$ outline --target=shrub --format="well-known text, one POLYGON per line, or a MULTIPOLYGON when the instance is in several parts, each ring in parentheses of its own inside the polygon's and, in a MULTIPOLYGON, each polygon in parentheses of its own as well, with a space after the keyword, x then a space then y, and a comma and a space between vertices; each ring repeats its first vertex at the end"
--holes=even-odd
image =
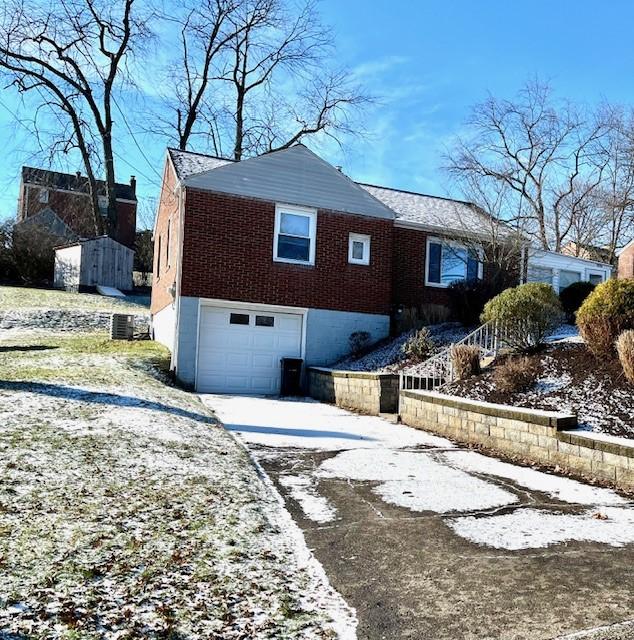
POLYGON ((371 337, 370 333, 366 331, 357 331, 350 334, 349 339, 349 343, 350 349, 352 354, 355 355, 359 354, 369 347, 370 343, 371 337))
POLYGON ((491 284, 479 280, 470 282, 454 282, 447 288, 449 308, 453 317, 465 326, 471 326, 477 324, 485 305, 496 293, 491 284))
POLYGON ((457 380, 462 380, 480 373, 480 348, 472 345, 453 345, 450 352, 454 373, 457 380))
POLYGON ((620 334, 616 342, 616 348, 620 362, 626 378, 630 383, 634 383, 634 330, 627 330, 620 334))
POLYGON ((620 333, 629 329, 634 329, 634 280, 621 280, 611 279, 597 286, 582 304, 577 313, 577 325, 581 335, 592 353, 598 357, 614 355, 615 342, 620 333))
POLYGON ((539 370, 536 362, 531 358, 524 356, 515 356, 517 357, 509 358, 495 368, 493 378, 496 386, 499 391, 506 393, 513 393, 527 390, 535 383, 539 370))
POLYGON ((53 281, 55 247, 64 243, 61 238, 51 233, 44 227, 27 223, 21 223, 13 227, 11 242, 11 251, 14 267, 20 280, 27 284, 47 284, 53 281))
POLYGON ((529 283, 507 289, 486 303, 481 318, 483 322, 496 321, 504 328, 505 340, 510 348, 523 352, 528 352, 538 349, 543 343, 545 338, 563 319, 563 312, 558 298, 551 286, 543 283, 529 283))
POLYGON ((575 314, 583 302, 594 289, 596 285, 589 282, 575 282, 560 291, 559 297, 563 310, 566 315, 568 320, 574 322, 575 314))
POLYGON ((405 356, 421 361, 429 357, 433 350, 435 345, 427 328, 423 327, 408 339, 402 346, 402 351, 405 356))

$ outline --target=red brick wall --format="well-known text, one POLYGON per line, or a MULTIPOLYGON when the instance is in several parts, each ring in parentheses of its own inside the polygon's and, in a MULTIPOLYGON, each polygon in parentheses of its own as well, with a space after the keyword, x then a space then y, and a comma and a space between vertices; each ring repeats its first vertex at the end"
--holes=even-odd
POLYGON ((181 295, 346 311, 389 314, 391 301, 392 221, 318 210, 315 265, 309 266, 273 262, 275 204, 238 197, 186 189, 184 234, 181 295), (348 236, 351 232, 371 235, 371 262, 369 266, 348 264, 348 236))
MULTIPOLYGON (((49 189, 48 202, 43 204, 39 200, 39 193, 43 188, 31 185, 24 185, 24 193, 20 200, 21 211, 17 213, 19 220, 32 216, 47 208, 51 209, 78 235, 84 237, 93 237, 95 234, 90 205, 90 200, 87 195, 49 189)), ((134 248, 136 225, 136 203, 126 202, 117 202, 117 227, 111 235, 116 240, 130 247, 134 248)))
POLYGON ((174 301, 169 289, 176 283, 176 267, 178 256, 177 252, 179 247, 178 230, 179 226, 178 213, 178 200, 174 192, 176 184, 176 179, 170 164, 166 162, 163 178, 154 236, 154 261, 151 302, 151 313, 156 313, 174 301), (167 246, 168 224, 170 228, 169 237, 170 235, 169 252, 167 246), (160 261, 159 260, 159 243, 160 245, 160 261), (161 270, 158 269, 159 261, 161 270))
POLYGON ((428 234, 422 231, 395 227, 394 232, 393 296, 395 305, 402 305, 406 307, 415 307, 421 304, 447 304, 447 294, 445 288, 431 287, 425 286, 426 243, 428 234))
POLYGON ((621 279, 634 278, 634 244, 624 250, 620 255, 618 259, 618 278, 621 279))

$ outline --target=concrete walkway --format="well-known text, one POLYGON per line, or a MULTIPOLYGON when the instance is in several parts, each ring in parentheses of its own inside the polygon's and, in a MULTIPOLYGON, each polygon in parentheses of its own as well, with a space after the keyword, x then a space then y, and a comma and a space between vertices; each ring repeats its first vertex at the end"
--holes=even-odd
POLYGON ((241 438, 284 496, 286 504, 334 586, 357 612, 359 639, 549 639, 596 628, 583 638, 619 639, 634 637, 634 627, 597 628, 634 619, 634 503, 612 491, 490 458, 430 434, 372 417, 362 416, 308 400, 295 401, 205 395, 202 400, 216 412, 227 428, 241 438))

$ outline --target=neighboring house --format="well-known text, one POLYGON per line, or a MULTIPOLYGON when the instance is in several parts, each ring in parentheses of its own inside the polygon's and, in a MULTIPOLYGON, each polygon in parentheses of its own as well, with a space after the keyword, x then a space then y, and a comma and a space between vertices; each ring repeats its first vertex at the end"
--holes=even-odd
POLYGON ((625 279, 634 278, 634 239, 617 251, 618 262, 617 275, 618 279, 625 279))
POLYGON ((151 309, 154 338, 172 350, 172 366, 180 380, 203 392, 270 393, 279 392, 281 357, 300 357, 309 365, 328 365, 349 352, 351 333, 365 330, 374 342, 389 335, 391 316, 400 308, 447 303, 447 286, 454 281, 488 278, 479 243, 490 241, 496 221, 473 204, 355 182, 303 146, 297 146, 237 162, 172 149, 168 150, 154 232, 155 260, 151 309))
POLYGON ((565 244, 561 249, 561 253, 595 262, 606 264, 610 263, 611 252, 610 248, 570 241, 565 244))
MULTIPOLYGON (((17 213, 17 223, 39 224, 65 240, 73 241, 79 238, 89 238, 94 236, 94 226, 91 221, 92 217, 87 178, 78 174, 69 174, 22 166, 22 171, 17 213)), ((118 242, 132 248, 135 240, 137 199, 135 177, 131 176, 130 184, 115 184, 117 218, 115 228, 110 235, 118 242)), ((107 216, 107 201, 105 195, 105 183, 98 180, 97 187, 99 191, 98 198, 103 215, 107 216)))
POLYGON ((607 280, 612 276, 613 270, 612 266, 603 262, 594 261, 554 252, 535 249, 530 249, 528 255, 527 281, 532 282, 543 282, 551 285, 557 293, 574 282, 587 281, 595 284, 599 284, 607 280))

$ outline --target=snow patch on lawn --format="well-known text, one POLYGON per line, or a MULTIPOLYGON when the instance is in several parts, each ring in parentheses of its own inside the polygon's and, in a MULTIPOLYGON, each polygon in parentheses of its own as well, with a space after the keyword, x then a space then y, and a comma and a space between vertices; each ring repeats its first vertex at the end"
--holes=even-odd
POLYGON ((475 543, 500 549, 515 550, 534 548, 543 548, 556 544, 572 541, 584 541, 602 543, 617 547, 634 542, 634 510, 622 508, 608 507, 597 511, 589 510, 582 514, 567 514, 526 508, 517 510, 509 514, 486 517, 461 517, 446 521, 451 529, 459 535, 475 543))
POLYGON ((443 459, 449 464, 462 470, 471 473, 483 474, 506 478, 528 489, 545 493, 552 497, 572 504, 591 505, 620 505, 628 503, 625 499, 612 490, 589 485, 567 478, 545 473, 540 471, 507 463, 475 452, 457 450, 442 454, 443 459))
POLYGON ((429 454, 387 450, 366 450, 359 449, 343 452, 321 464, 317 472, 318 476, 382 482, 372 490, 388 503, 407 508, 413 511, 433 511, 439 513, 493 508, 512 504, 518 501, 517 496, 490 483, 432 460, 429 454))
POLYGON ((310 477, 306 475, 292 475, 288 474, 279 476, 279 483, 289 490, 291 498, 298 502, 304 514, 307 518, 319 523, 324 523, 333 521, 336 517, 336 510, 326 498, 318 494, 310 477))

